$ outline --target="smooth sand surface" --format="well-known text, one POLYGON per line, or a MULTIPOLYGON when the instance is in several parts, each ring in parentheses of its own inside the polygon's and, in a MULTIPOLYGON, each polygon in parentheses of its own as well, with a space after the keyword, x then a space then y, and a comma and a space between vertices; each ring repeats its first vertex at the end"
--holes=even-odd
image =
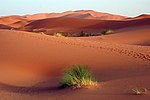
POLYGON ((150 96, 149 94, 137 96, 131 94, 131 89, 135 87, 144 87, 150 90, 150 46, 137 45, 136 43, 141 44, 147 44, 149 42, 142 43, 150 37, 145 37, 145 34, 148 34, 147 29, 148 31, 149 26, 143 26, 143 28, 138 28, 138 33, 144 33, 142 38, 138 37, 139 41, 135 42, 137 39, 137 35, 135 41, 126 42, 123 38, 127 38, 127 34, 123 36, 121 35, 129 32, 128 37, 130 41, 130 35, 132 36, 136 31, 128 29, 124 29, 121 33, 115 34, 111 37, 108 36, 96 37, 102 39, 99 41, 97 40, 91 41, 92 39, 71 38, 63 37, 56 37, 45 35, 19 31, 10 30, 0 30, 0 94, 0 99, 3 100, 79 100, 83 99, 90 100, 144 100, 149 100, 150 96), (82 64, 89 65, 93 73, 100 85, 99 87, 90 89, 81 89, 77 90, 67 89, 58 90, 58 84, 63 71, 65 70, 67 66, 74 64, 82 64), (120 36, 120 42, 114 40, 120 36))
MULTIPOLYGON (((1 17, 0 15, 0 24, 4 25, 8 25, 14 28, 22 28, 22 27, 27 25, 28 24, 33 21, 44 19, 53 18, 71 18, 86 19, 90 19, 105 20, 122 20, 127 18, 129 17, 112 14, 99 12, 98 12, 90 10, 79 10, 77 11, 68 11, 60 13, 41 13, 30 15, 25 15, 21 16, 17 15, 7 16, 3 16, 1 17)), ((1 26, 0 29, 2 29, 1 26)))
POLYGON ((22 21, 27 20, 23 17, 19 16, 3 16, 5 17, 0 17, 0 24, 9 25, 10 25, 19 21, 22 21))
POLYGON ((80 39, 85 40, 95 41, 100 42, 110 42, 121 44, 119 43, 124 44, 135 45, 146 46, 150 46, 150 37, 149 39, 150 35, 149 33, 150 31, 150 25, 145 25, 141 26, 136 26, 128 28, 125 28, 114 31, 114 34, 100 36, 88 37, 83 37, 85 38, 80 37, 80 39))
POLYGON ((11 29, 12 27, 6 25, 0 24, 0 29, 11 29))
POLYGON ((129 27, 134 27, 146 25, 150 25, 150 19, 148 18, 133 20, 119 20, 121 21, 113 20, 102 20, 90 19, 86 19, 68 18, 46 18, 48 19, 37 20, 33 21, 30 23, 19 29, 17 30, 21 30, 33 32, 44 32, 46 34, 52 34, 56 32, 67 33, 71 33, 80 34, 81 32, 82 31, 88 33, 100 33, 104 31, 109 29, 116 30, 129 27))
POLYGON ((25 17, 30 20, 36 20, 50 18, 59 18, 57 17, 62 18, 73 18, 88 19, 92 19, 107 20, 121 20, 127 18, 126 16, 122 16, 113 14, 98 12, 91 10, 80 10, 76 11, 68 11, 60 13, 42 13, 30 15, 26 15, 25 17))

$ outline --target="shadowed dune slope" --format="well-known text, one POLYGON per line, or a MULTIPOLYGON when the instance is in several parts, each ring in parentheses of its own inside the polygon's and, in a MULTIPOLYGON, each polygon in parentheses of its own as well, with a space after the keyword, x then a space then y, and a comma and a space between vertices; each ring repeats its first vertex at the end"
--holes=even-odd
POLYGON ((83 31, 90 32, 101 32, 103 30, 110 29, 114 29, 114 30, 127 27, 141 26, 144 25, 150 25, 150 20, 149 18, 143 19, 134 20, 122 21, 113 21, 99 20, 83 19, 67 18, 49 18, 51 19, 46 19, 34 21, 24 27, 25 28, 19 29, 21 30, 30 31, 34 31, 38 32, 39 30, 39 33, 42 29, 45 33, 49 34, 55 32, 61 31, 66 32, 75 32, 75 33, 83 31))
POLYGON ((16 29, 16 30, 23 27, 28 24, 32 22, 32 20, 24 20, 22 21, 18 21, 9 25, 10 26, 16 29))
POLYGON ((12 27, 6 25, 0 24, 0 29, 11 29, 12 27))

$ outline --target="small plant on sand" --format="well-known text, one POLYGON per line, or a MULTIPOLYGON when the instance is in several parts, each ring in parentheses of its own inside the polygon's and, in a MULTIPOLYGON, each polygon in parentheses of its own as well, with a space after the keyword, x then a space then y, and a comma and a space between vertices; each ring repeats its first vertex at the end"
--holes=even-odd
POLYGON ((137 87, 132 89, 132 93, 136 95, 141 95, 147 93, 149 91, 145 88, 139 88, 137 87))
POLYGON ((109 34, 115 32, 113 30, 109 29, 107 31, 106 29, 106 34, 109 34))
POLYGON ((87 33, 86 36, 90 37, 91 36, 97 36, 93 33, 87 33))
POLYGON ((85 36, 85 32, 83 31, 82 30, 79 34, 79 37, 85 36))
POLYGON ((61 83, 60 81, 61 88, 69 87, 78 88, 82 88, 86 87, 87 88, 91 86, 96 86, 97 84, 97 83, 94 79, 90 71, 87 66, 83 65, 75 64, 77 65, 74 65, 70 66, 68 70, 65 71, 67 72, 65 72, 63 77, 62 78, 61 83))
POLYGON ((14 28, 9 29, 12 30, 14 30, 14 28))
POLYGON ((40 32, 41 35, 45 35, 45 33, 44 32, 40 32))
POLYGON ((60 33, 54 33, 53 35, 57 37, 62 37, 64 36, 60 33))
POLYGON ((113 33, 114 31, 110 29, 104 31, 100 34, 104 35, 107 35, 113 33))

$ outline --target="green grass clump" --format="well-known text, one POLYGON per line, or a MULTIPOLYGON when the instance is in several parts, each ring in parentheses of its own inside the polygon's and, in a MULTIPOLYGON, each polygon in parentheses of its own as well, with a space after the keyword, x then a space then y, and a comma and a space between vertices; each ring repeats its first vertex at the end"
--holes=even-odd
POLYGON ((62 78, 61 82, 60 83, 62 88, 68 87, 79 88, 93 86, 97 85, 97 83, 94 79, 90 71, 87 66, 83 65, 82 65, 76 64, 78 65, 74 65, 70 66, 68 70, 65 71, 67 72, 65 72, 63 77, 62 78))
POLYGON ((147 89, 145 88, 136 88, 138 87, 132 89, 132 93, 136 95, 141 95, 147 93, 147 89))
POLYGON ((62 37, 64 36, 60 33, 54 33, 53 35, 57 37, 62 37))
POLYGON ((87 33, 86 36, 90 37, 91 36, 97 36, 93 33, 87 33))
POLYGON ((106 30, 100 33, 103 35, 107 35, 113 33, 114 31, 110 29, 106 30))

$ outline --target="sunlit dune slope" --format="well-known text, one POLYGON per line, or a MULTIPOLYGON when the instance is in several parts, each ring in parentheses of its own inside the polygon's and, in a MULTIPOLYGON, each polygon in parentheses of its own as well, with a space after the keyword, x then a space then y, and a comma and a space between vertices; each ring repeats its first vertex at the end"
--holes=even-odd
MULTIPOLYGON (((139 76, 141 74, 146 74, 148 70, 145 72, 140 72, 149 66, 150 62, 150 56, 149 47, 130 46, 128 45, 118 44, 106 42, 96 42, 84 40, 54 37, 43 35, 38 35, 34 33, 30 33, 17 31, 12 31, 0 30, 0 40, 1 46, 0 51, 1 67, 5 70, 2 70, 4 75, 0 75, 1 77, 1 81, 7 83, 7 81, 20 82, 19 80, 25 81, 48 76, 50 78, 54 79, 59 76, 61 71, 68 65, 77 63, 89 65, 97 76, 98 80, 104 79, 99 74, 105 75, 109 73, 114 75, 116 78, 119 74, 121 78, 122 77, 128 73, 129 77, 133 75, 134 71, 137 71, 139 76), (122 72, 120 72, 120 68, 121 69, 125 70, 122 72), (18 74, 21 77, 14 77, 18 74), (145 67, 144 69, 142 68, 145 67), (12 74, 9 73, 11 72, 12 74)), ((31 83, 34 82, 33 80, 31 83)))

